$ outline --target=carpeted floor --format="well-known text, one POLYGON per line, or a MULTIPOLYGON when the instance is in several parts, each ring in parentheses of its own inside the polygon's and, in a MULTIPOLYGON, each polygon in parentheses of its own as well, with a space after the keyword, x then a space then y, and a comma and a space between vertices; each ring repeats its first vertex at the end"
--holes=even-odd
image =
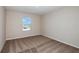
POLYGON ((72 47, 68 45, 62 43, 49 38, 39 35, 37 36, 36 36, 24 38, 19 39, 11 40, 6 41, 6 42, 3 48, 2 53, 78 53, 79 51, 79 49, 72 47))

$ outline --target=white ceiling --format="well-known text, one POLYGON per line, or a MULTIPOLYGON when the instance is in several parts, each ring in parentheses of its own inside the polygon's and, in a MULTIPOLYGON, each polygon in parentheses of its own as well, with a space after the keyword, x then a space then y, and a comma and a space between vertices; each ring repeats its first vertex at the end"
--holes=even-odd
POLYGON ((8 9, 6 10, 10 10, 23 12, 33 13, 34 14, 43 15, 50 12, 55 10, 59 8, 61 8, 61 6, 8 6, 4 8, 8 9))

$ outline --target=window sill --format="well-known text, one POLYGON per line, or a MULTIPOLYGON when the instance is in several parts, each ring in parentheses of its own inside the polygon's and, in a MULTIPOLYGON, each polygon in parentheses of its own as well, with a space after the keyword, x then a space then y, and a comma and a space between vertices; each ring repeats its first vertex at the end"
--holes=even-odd
POLYGON ((21 31, 28 31, 32 29, 30 29, 24 29, 21 31))

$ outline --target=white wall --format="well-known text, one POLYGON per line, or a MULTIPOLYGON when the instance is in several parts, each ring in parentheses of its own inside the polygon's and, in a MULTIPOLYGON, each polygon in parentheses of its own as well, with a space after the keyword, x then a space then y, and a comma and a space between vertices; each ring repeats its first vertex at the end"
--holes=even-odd
POLYGON ((5 29, 5 11, 3 7, 0 7, 0 53, 2 49, 6 40, 5 34, 6 36, 5 29))
POLYGON ((25 13, 14 11, 7 11, 6 16, 6 22, 7 20, 6 25, 6 38, 7 40, 19 38, 28 37, 29 36, 40 35, 40 16, 32 14, 25 13), (22 18, 25 16, 27 16, 31 18, 32 20, 32 30, 28 31, 22 31, 23 28, 22 23, 22 18))
POLYGON ((42 19, 42 26, 43 24, 42 29, 42 35, 46 36, 59 41, 70 45, 75 47, 79 48, 79 7, 64 7, 60 9, 48 14, 43 16, 42 19))

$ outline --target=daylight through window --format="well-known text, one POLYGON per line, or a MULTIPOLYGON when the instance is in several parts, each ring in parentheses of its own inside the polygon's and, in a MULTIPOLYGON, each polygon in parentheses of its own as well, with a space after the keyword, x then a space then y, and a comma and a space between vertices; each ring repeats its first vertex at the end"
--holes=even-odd
POLYGON ((31 18, 27 17, 23 17, 22 21, 23 25, 23 29, 21 30, 26 31, 31 30, 32 21, 31 18))

